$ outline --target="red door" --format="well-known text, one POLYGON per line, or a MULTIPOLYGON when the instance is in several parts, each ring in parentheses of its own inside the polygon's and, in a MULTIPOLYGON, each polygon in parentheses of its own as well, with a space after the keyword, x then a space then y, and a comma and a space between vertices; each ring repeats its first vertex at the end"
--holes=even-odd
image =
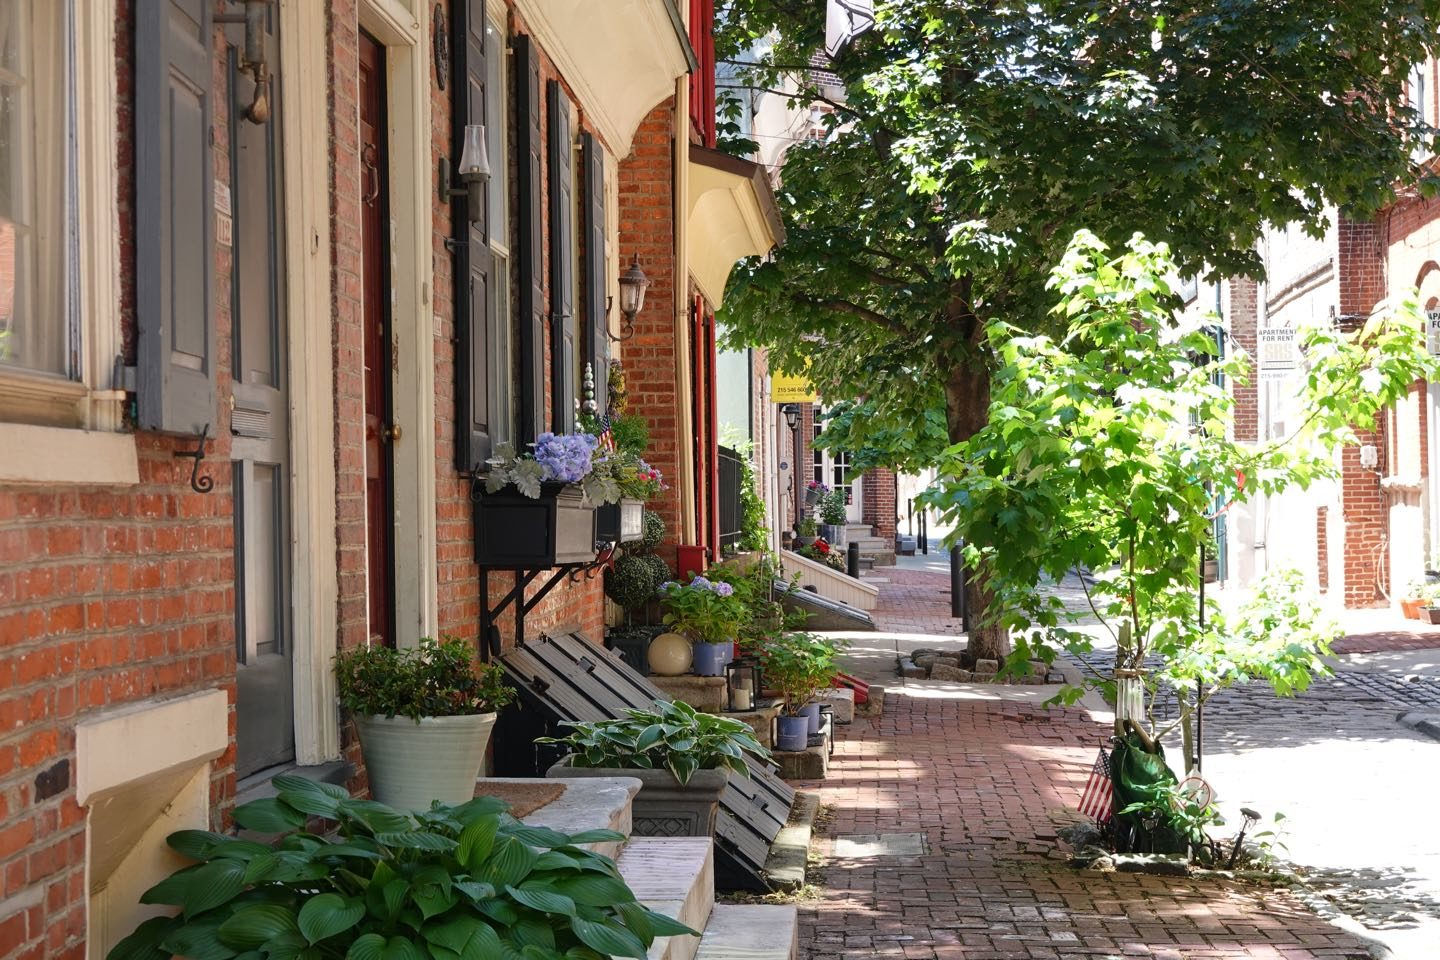
POLYGON ((369 35, 361 33, 359 46, 362 231, 363 262, 364 390, 368 608, 370 641, 394 646, 393 585, 393 520, 391 447, 400 432, 391 423, 391 344, 389 316, 388 179, 385 144, 385 83, 384 48, 369 35))

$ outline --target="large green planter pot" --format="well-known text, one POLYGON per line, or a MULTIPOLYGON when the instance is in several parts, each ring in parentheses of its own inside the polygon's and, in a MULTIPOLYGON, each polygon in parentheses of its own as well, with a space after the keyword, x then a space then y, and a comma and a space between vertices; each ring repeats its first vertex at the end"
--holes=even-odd
POLYGON ((362 716, 355 718, 372 796, 377 801, 400 810, 428 810, 434 800, 451 806, 471 800, 497 714, 493 713, 472 715, 423 718, 418 722, 405 717, 362 716))
POLYGON ((668 770, 572 767, 568 757, 548 769, 546 776, 550 778, 605 777, 631 777, 641 781, 642 787, 632 802, 632 834, 639 836, 712 836, 720 797, 729 781, 724 770, 697 770, 686 785, 681 786, 668 770))

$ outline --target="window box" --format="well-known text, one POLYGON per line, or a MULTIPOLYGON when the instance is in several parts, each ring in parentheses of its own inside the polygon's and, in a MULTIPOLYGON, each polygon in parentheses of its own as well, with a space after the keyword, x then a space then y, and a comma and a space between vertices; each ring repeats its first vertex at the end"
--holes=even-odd
POLYGON ((640 540, 643 535, 643 523, 644 501, 623 499, 619 503, 603 504, 596 509, 596 539, 601 542, 622 543, 640 540))
POLYGON ((475 559, 482 567, 509 569, 544 569, 560 565, 593 562, 596 556, 596 508, 586 503, 578 487, 560 484, 543 484, 540 497, 532 499, 523 495, 511 485, 493 493, 482 493, 473 506, 475 559))

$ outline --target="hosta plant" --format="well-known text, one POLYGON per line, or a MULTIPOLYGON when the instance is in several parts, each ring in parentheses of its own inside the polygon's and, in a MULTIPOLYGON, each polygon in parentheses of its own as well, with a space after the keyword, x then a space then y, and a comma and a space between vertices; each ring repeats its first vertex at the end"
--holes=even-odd
POLYGON ((656 700, 650 710, 627 709, 625 717, 595 722, 569 722, 575 731, 563 738, 542 738, 535 742, 563 745, 571 750, 571 767, 634 769, 668 769, 680 785, 686 784, 697 770, 725 768, 748 777, 746 753, 764 761, 770 754, 755 738, 751 726, 735 719, 699 712, 686 703, 656 700))
POLYGON ((142 903, 174 905, 177 916, 148 919, 111 951, 107 960, 165 960, 172 955, 203 960, 477 960, 520 958, 547 960, 602 960, 610 955, 643 958, 655 937, 697 932, 638 903, 611 860, 578 845, 624 839, 610 830, 567 835, 547 828, 527 826, 505 813, 504 802, 487 797, 410 816, 370 800, 352 799, 339 787, 290 776, 275 777, 278 796, 238 806, 234 819, 247 830, 285 834, 275 847, 207 831, 183 830, 168 837, 169 846, 199 863, 179 870, 143 894, 142 903), (331 821, 323 831, 307 832, 307 819, 331 821))

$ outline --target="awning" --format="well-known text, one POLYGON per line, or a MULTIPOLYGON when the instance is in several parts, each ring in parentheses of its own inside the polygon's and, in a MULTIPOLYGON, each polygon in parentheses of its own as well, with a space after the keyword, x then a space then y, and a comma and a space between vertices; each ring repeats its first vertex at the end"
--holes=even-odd
POLYGON ((517 0, 517 7, 526 26, 578 98, 587 116, 594 120, 603 140, 618 159, 629 155, 632 138, 642 119, 675 91, 674 81, 699 67, 675 0, 517 0))
POLYGON ((691 274, 700 290, 713 308, 721 304, 729 275, 736 262, 745 257, 764 255, 784 240, 784 232, 766 171, 759 164, 692 144, 689 151, 689 192, 688 255, 691 274))

